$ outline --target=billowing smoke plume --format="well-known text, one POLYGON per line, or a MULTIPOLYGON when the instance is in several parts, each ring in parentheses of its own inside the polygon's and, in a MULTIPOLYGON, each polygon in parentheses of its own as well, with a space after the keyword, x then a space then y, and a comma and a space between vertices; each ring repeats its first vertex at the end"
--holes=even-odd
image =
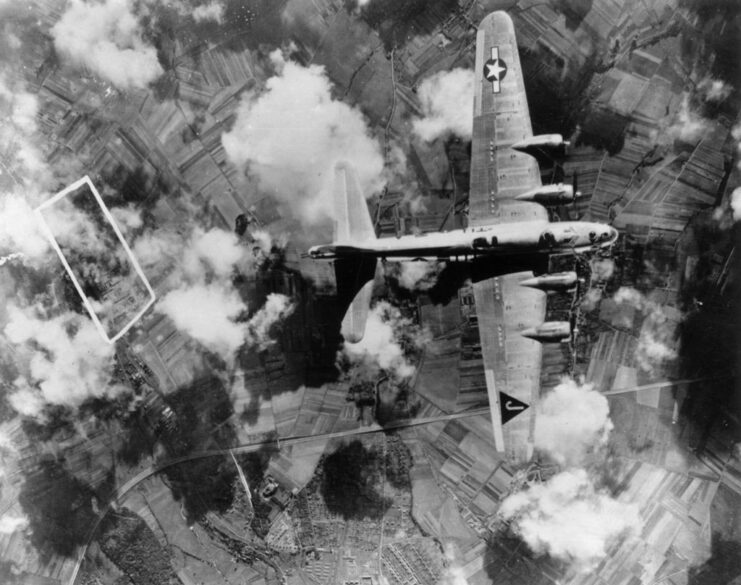
POLYGON ((435 262, 414 261, 412 262, 400 262, 387 264, 387 268, 390 272, 390 275, 396 279, 401 287, 411 291, 421 291, 428 290, 434 286, 440 273, 444 267, 443 263, 435 262))
POLYGON ((278 74, 268 80, 263 92, 249 92, 242 99, 233 129, 221 137, 227 156, 231 162, 246 169, 249 176, 257 180, 259 187, 275 197, 285 211, 309 226, 332 216, 332 182, 334 165, 343 159, 350 163, 357 173, 362 191, 367 197, 380 190, 384 182, 383 175, 384 161, 378 141, 370 136, 365 120, 358 110, 332 98, 331 85, 323 67, 315 65, 305 67, 285 60, 280 52, 276 51, 270 55, 278 74))
POLYGON ((596 391, 588 384, 581 385, 570 379, 564 379, 538 403, 535 421, 535 447, 551 456, 559 465, 571 467, 585 465, 590 455, 598 451, 606 445, 613 426, 609 416, 609 407, 607 399, 596 391))
POLYGON ((695 112, 691 110, 689 94, 685 94, 681 103, 675 119, 671 126, 666 131, 668 136, 674 139, 679 139, 686 142, 694 142, 700 139, 709 128, 710 121, 695 112))
POLYGON ((611 546, 621 538, 637 533, 641 524, 637 505, 617 501, 607 493, 597 489, 584 469, 562 471, 543 484, 534 484, 524 491, 508 496, 502 503, 498 513, 510 523, 512 528, 535 553, 544 553, 569 563, 579 572, 586 572, 594 568, 607 554, 611 546))
POLYGON ((706 100, 712 102, 721 102, 727 98, 731 93, 733 88, 721 80, 708 77, 706 77, 698 83, 697 88, 706 100))
POLYGON ((260 350, 265 349, 275 342, 269 336, 271 328, 277 323, 283 320, 293 312, 294 306, 289 298, 282 294, 272 293, 268 295, 265 303, 261 309, 251 317, 247 325, 247 341, 250 345, 257 346, 260 350))
POLYGON ((637 365, 644 371, 653 374, 656 368, 677 357, 675 333, 677 322, 671 320, 666 309, 659 304, 647 298, 637 290, 629 287, 621 287, 612 298, 617 304, 626 303, 632 305, 643 313, 645 317, 640 332, 636 354, 637 365))
POLYGON ((384 371, 400 380, 408 379, 414 374, 415 368, 407 356, 409 352, 419 348, 424 340, 424 335, 410 319, 402 316, 400 310, 385 301, 378 303, 370 310, 363 339, 357 343, 344 343, 341 354, 352 365, 360 366, 367 369, 371 375, 384 371))
POLYGON ((114 207, 109 209, 116 222, 117 225, 124 235, 127 235, 134 230, 141 228, 143 224, 143 220, 139 211, 130 204, 128 206, 122 207, 114 207))
POLYGON ((100 77, 109 81, 121 89, 143 88, 163 74, 163 70, 158 61, 155 47, 143 39, 143 31, 134 12, 134 0, 104 0, 100 2, 91 2, 84 0, 72 0, 61 18, 51 30, 56 50, 74 63, 88 68, 100 77))
POLYGON ((474 73, 470 70, 457 68, 452 70, 440 72, 426 79, 419 85, 418 92, 424 117, 413 122, 413 130, 419 137, 428 142, 437 138, 453 134, 464 139, 470 139, 472 134, 473 115, 474 73))
POLYGON ((88 398, 114 395, 122 389, 111 384, 111 373, 113 365, 114 346, 102 342, 99 333, 92 322, 85 316, 70 312, 50 319, 44 319, 42 310, 38 308, 23 309, 11 304, 8 308, 8 321, 4 329, 4 335, 16 348, 15 356, 22 373, 12 382, 15 390, 9 397, 10 404, 19 412, 29 416, 39 416, 45 403, 77 407, 88 398))

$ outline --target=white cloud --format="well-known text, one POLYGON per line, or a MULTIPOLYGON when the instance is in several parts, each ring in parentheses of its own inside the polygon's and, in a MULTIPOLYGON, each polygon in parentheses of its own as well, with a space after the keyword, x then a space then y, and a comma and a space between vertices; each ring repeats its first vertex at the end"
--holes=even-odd
POLYGON ((262 92, 249 92, 241 100, 236 121, 232 130, 221 137, 227 156, 233 164, 246 168, 249 175, 255 178, 261 188, 275 197, 284 210, 308 226, 332 217, 332 185, 334 164, 342 160, 349 162, 357 173, 362 191, 367 197, 383 187, 384 162, 379 143, 370 135, 364 118, 358 110, 332 98, 332 87, 323 67, 315 65, 306 67, 284 60, 280 52, 270 54, 278 74, 268 80, 262 92))
POLYGON ((734 140, 736 140, 736 168, 741 170, 741 122, 732 127, 731 134, 734 140))
POLYGON ((43 154, 35 138, 37 131, 38 100, 36 96, 28 92, 17 82, 12 81, 4 72, 0 72, 0 114, 4 123, 0 125, 0 143, 5 161, 5 167, 13 169, 13 175, 20 183, 48 184, 50 176, 43 154))
POLYGON ((36 96, 26 91, 15 86, 2 75, 0 78, 0 96, 6 104, 9 109, 9 116, 6 120, 18 129, 26 134, 31 134, 37 130, 36 118, 38 113, 38 101, 36 96))
POLYGON ((152 231, 148 231, 139 236, 134 243, 132 250, 138 261, 145 270, 157 268, 161 270, 179 261, 185 247, 185 241, 183 236, 176 232, 164 229, 157 229, 152 231))
POLYGON ((116 207, 110 208, 110 212, 119 228, 121 229, 122 233, 127 234, 131 231, 138 229, 144 224, 140 213, 133 205, 129 204, 128 206, 122 207, 116 207))
POLYGON ((457 557, 455 547, 449 543, 444 543, 443 550, 447 565, 439 581, 439 585, 468 585, 464 570, 457 557))
POLYGON ((223 23, 225 8, 223 4, 215 0, 212 0, 211 2, 197 6, 193 9, 192 14, 193 17, 196 22, 213 21, 219 24, 223 23))
POLYGON ((607 399, 596 391, 588 384, 580 385, 570 379, 564 379, 538 403, 535 421, 535 447, 548 454, 560 465, 571 466, 584 465, 587 461, 589 455, 599 450, 607 444, 608 437, 613 425, 609 417, 609 407, 607 399))
MULTIPOLYGON (((140 259, 146 271, 162 265, 174 265, 175 269, 169 276, 168 283, 173 289, 163 295, 155 310, 171 317, 177 327, 226 360, 232 358, 235 351, 245 343, 265 348, 271 343, 269 333, 272 325, 289 315, 293 308, 288 297, 277 294, 268 295, 267 303, 246 323, 236 320, 247 314, 248 308, 234 287, 232 279, 235 269, 245 273, 255 272, 259 260, 250 248, 233 233, 215 228, 207 231, 196 227, 187 237, 163 229, 144 234, 134 245, 134 251, 143 253, 140 259)), ((255 241, 258 250, 272 246, 272 240, 266 232, 256 232, 255 241)))
POLYGON ((11 534, 19 530, 24 530, 29 524, 27 516, 18 516, 7 513, 0 517, 0 534, 11 534))
POLYGON ((451 133, 465 139, 470 139, 472 132, 473 116, 474 74, 472 70, 458 68, 453 70, 440 72, 426 79, 419 85, 418 94, 422 107, 424 117, 413 122, 413 130, 419 137, 428 142, 451 133))
POLYGON ((269 336, 270 331, 273 326, 284 319, 292 313, 295 307, 291 302, 290 298, 282 294, 272 293, 268 295, 265 304, 249 319, 247 330, 247 334, 248 344, 257 346, 262 350, 275 343, 269 336))
POLYGON ((30 259, 40 259, 47 255, 50 249, 49 241, 42 231, 42 227, 28 202, 22 195, 14 193, 5 193, 0 199, 0 224, 2 228, 0 232, 0 255, 19 253, 30 259))
POLYGON ((675 337, 677 322, 669 318, 668 309, 649 299, 637 290, 630 287, 620 287, 612 299, 619 304, 626 303, 641 311, 644 315, 635 356, 638 367, 649 374, 654 374, 656 368, 677 357, 675 337))
POLYGON ((184 252, 183 265, 186 271, 191 277, 200 275, 207 268, 211 269, 217 277, 227 277, 231 275, 236 264, 246 256, 247 250, 239 241, 235 233, 215 228, 206 232, 196 227, 184 252))
POLYGON ((406 357, 403 345, 413 344, 419 346, 423 341, 423 337, 411 320, 402 316, 398 308, 391 305, 385 300, 376 304, 369 312, 363 339, 357 343, 344 342, 342 352, 351 364, 362 366, 376 372, 382 370, 394 375, 397 379, 408 379, 414 374, 415 368, 406 357))
POLYGON ((134 12, 134 0, 104 0, 98 3, 82 0, 72 0, 61 18, 51 30, 56 49, 75 63, 87 67, 98 75, 122 89, 144 88, 164 72, 158 61, 155 47, 143 40, 142 29, 134 12))
POLYGON ((734 222, 741 220, 741 187, 737 187, 732 191, 730 198, 730 205, 733 215, 734 222))
POLYGON ((610 546, 621 538, 634 534, 639 530, 641 520, 636 505, 621 502, 596 489, 586 471, 578 469, 561 472, 542 484, 534 484, 524 491, 508 496, 502 503, 498 514, 510 522, 513 529, 535 553, 546 553, 555 558, 571 563, 578 572, 589 572, 607 555, 610 546))
MULTIPOLYGON (((166 228, 160 228, 142 233, 134 242, 133 251, 145 272, 160 271, 175 268, 169 278, 172 287, 179 287, 184 279, 190 282, 199 282, 211 279, 229 279, 236 268, 244 272, 250 272, 254 270, 260 259, 249 246, 239 240, 235 233, 216 228, 205 230, 199 227, 195 227, 185 234, 166 228)), ((261 251, 264 246, 272 247, 272 241, 267 233, 261 232, 256 236, 257 246, 261 251)))
POLYGON ((12 304, 8 308, 8 321, 4 329, 5 337, 16 346, 16 356, 24 371, 14 382, 16 390, 9 398, 11 405, 19 411, 30 416, 38 415, 44 403, 48 403, 76 407, 88 398, 115 395, 122 388, 110 385, 114 354, 114 346, 101 342, 100 336, 92 321, 84 316, 71 312, 48 319, 38 317, 43 313, 38 309, 22 309, 12 304))
POLYGON ((226 357, 230 356, 244 343, 246 331, 245 324, 234 321, 246 308, 244 304, 235 290, 215 284, 204 284, 198 283, 171 291, 157 303, 157 310, 169 316, 178 328, 184 331, 212 351, 226 357))
POLYGON ((709 121, 691 110, 689 100, 689 95, 685 93, 673 123, 667 130, 667 134, 672 138, 679 139, 686 142, 693 142, 699 140, 709 127, 709 121))
POLYGON ((721 102, 727 98, 732 91, 732 87, 723 82, 722 80, 705 77, 697 86, 702 93, 706 100, 713 102, 721 102))

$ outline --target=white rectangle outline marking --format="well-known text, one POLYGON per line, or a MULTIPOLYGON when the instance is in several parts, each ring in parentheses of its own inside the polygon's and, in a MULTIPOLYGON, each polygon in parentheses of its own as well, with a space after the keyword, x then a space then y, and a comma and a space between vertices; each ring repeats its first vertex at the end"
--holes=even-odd
POLYGON ((45 233, 55 250, 72 281, 95 325, 101 335, 108 343, 112 344, 125 334, 143 315, 156 300, 156 296, 133 253, 126 242, 114 219, 88 175, 73 183, 37 207, 34 211, 43 227, 45 233), (73 191, 77 190, 82 184, 87 184, 125 250, 134 269, 145 285, 150 297, 149 301, 113 338, 109 337, 66 259, 57 241, 43 215, 42 210, 52 205, 73 191))
POLYGON ((487 368, 485 371, 485 378, 490 405, 490 410, 492 421, 494 439, 496 451, 501 453, 505 451, 503 429, 503 425, 501 417, 501 408, 500 404, 499 393, 496 387, 496 383, 494 373, 492 369, 487 368))

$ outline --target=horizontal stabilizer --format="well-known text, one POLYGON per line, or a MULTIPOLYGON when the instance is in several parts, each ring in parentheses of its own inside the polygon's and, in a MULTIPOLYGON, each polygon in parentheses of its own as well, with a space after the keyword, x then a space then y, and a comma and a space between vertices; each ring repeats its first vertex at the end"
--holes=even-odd
POLYGON ((370 280, 360 289, 349 306, 342 321, 341 328, 341 334, 346 342, 353 343, 358 343, 363 339, 374 285, 374 281, 370 280))
POLYGON ((341 324, 341 334, 347 342, 358 343, 363 337, 372 295, 378 263, 376 258, 359 256, 354 258, 338 258, 334 263, 337 288, 337 301, 340 307, 348 307, 341 324))

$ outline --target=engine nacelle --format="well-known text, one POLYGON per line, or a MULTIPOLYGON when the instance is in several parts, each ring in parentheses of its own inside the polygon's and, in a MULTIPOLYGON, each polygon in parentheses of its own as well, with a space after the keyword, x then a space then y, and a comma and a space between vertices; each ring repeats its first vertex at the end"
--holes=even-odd
POLYGON ((573 202, 575 198, 579 196, 579 192, 575 193, 572 185, 563 183, 544 185, 517 195, 514 199, 522 201, 530 201, 545 205, 558 205, 573 202))
POLYGON ((540 151, 562 149, 570 144, 568 141, 564 141, 563 136, 559 134, 546 134, 544 135, 537 135, 514 143, 511 147, 516 150, 530 154, 540 151))
POLYGON ((550 321, 541 324, 535 327, 529 328, 521 331, 521 335, 533 339, 542 343, 550 343, 562 341, 567 339, 572 335, 571 324, 567 321, 550 321))
POLYGON ((520 282, 520 285, 539 289, 543 291, 565 291, 571 289, 576 285, 578 278, 575 271, 566 271, 568 272, 552 273, 527 279, 520 282))

